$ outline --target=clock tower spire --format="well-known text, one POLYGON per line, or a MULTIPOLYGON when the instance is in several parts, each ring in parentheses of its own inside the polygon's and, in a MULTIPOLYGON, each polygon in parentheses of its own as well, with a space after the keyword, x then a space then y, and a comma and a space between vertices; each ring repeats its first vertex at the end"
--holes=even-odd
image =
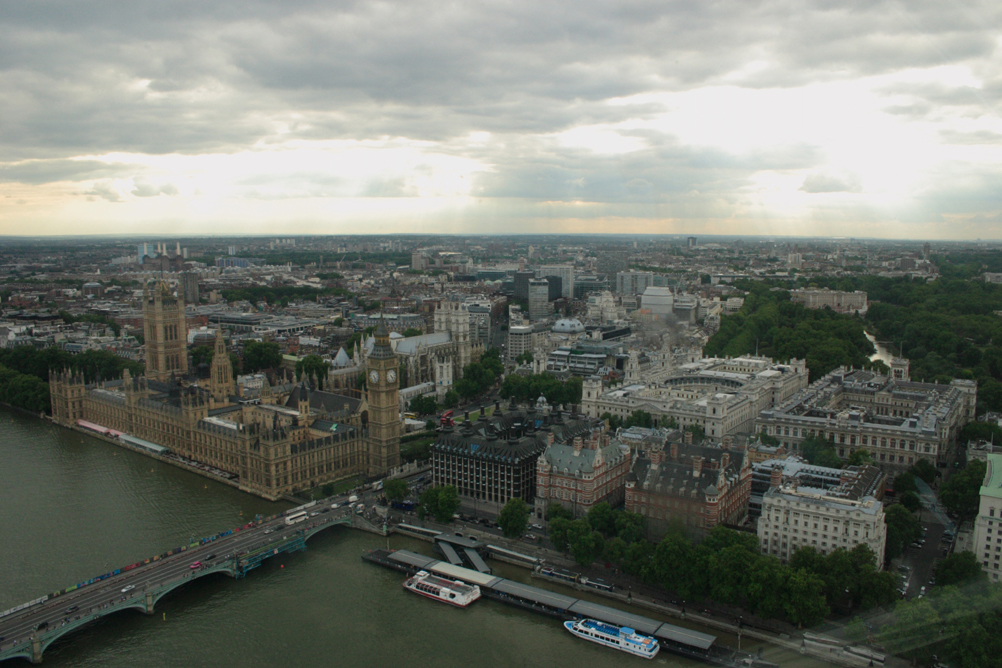
POLYGON ((367 379, 369 416, 368 425, 368 475, 373 476, 383 475, 400 464, 399 444, 401 427, 399 413, 400 408, 399 399, 398 358, 391 345, 386 327, 381 318, 375 334, 375 344, 367 360, 367 379))

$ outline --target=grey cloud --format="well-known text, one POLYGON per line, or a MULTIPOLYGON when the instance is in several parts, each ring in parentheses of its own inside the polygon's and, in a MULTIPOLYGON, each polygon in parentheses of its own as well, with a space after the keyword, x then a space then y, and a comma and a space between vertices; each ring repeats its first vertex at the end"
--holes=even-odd
POLYGON ((83 192, 86 195, 99 197, 110 202, 119 202, 123 201, 119 194, 107 183, 96 183, 91 190, 83 192))
POLYGON ((821 193, 842 192, 857 193, 862 191, 862 187, 857 177, 850 175, 838 175, 823 173, 811 173, 805 179, 800 190, 809 193, 821 193))
POLYGON ((268 119, 299 113, 303 135, 311 138, 403 136, 437 141, 479 130, 495 132, 556 132, 597 118, 612 121, 636 115, 637 110, 603 106, 606 98, 659 90, 683 90, 720 81, 752 60, 763 58, 779 64, 745 85, 783 86, 885 72, 896 67, 956 62, 990 53, 999 8, 986 7, 984 16, 940 3, 883 4, 780 1, 721 5, 681 1, 581 2, 571 11, 555 3, 523 2, 450 4, 426 2, 245 2, 205 4, 179 0, 129 3, 128 8, 79 0, 0 11, 0 26, 9 38, 0 43, 0 85, 5 91, 4 147, 8 154, 24 157, 66 155, 90 149, 165 152, 231 151, 268 138, 274 130, 268 119), (125 85, 141 78, 150 82, 144 91, 125 85))
POLYGON ((131 192, 132 195, 138 197, 153 197, 161 195, 175 196, 179 194, 177 187, 171 183, 167 183, 156 185, 147 182, 143 180, 136 180, 134 184, 134 188, 131 192))
POLYGON ((31 160, 17 163, 0 164, 0 182, 14 182, 35 185, 64 181, 80 181, 110 177, 134 167, 130 165, 111 164, 90 160, 31 160))

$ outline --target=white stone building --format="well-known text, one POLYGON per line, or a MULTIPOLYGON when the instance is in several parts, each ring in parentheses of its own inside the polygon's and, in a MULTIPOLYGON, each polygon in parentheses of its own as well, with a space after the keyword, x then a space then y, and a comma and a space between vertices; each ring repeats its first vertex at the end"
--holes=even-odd
POLYGON ((595 418, 607 413, 624 419, 637 410, 646 411, 656 418, 674 418, 680 429, 697 424, 710 438, 719 438, 725 435, 752 432, 758 412, 786 401, 807 386, 808 374, 804 360, 793 360, 788 364, 777 364, 766 358, 749 356, 729 359, 706 358, 680 366, 672 373, 657 380, 642 375, 642 382, 630 384, 603 391, 601 379, 589 378, 583 382, 582 412, 595 418))
POLYGON ((799 547, 811 546, 823 554, 827 554, 839 548, 850 550, 859 544, 866 544, 877 556, 877 567, 882 568, 886 543, 886 527, 882 502, 871 496, 854 499, 841 495, 837 488, 830 490, 798 486, 795 480, 785 486, 778 481, 763 496, 761 516, 758 525, 758 535, 762 552, 787 561, 799 547))
POLYGON ((980 493, 980 503, 978 515, 975 520, 973 548, 978 560, 992 582, 999 582, 1002 571, 1002 502, 1002 455, 988 453, 986 474, 980 493))
POLYGON ((967 380, 954 380, 949 385, 912 382, 905 378, 900 380, 866 371, 840 368, 821 378, 795 397, 760 412, 756 420, 756 431, 773 436, 792 452, 799 452, 799 443, 809 436, 826 438, 831 441, 838 456, 846 458, 857 448, 867 449, 877 465, 907 468, 921 457, 933 463, 945 456, 962 428, 974 418, 977 394, 976 382, 967 380))

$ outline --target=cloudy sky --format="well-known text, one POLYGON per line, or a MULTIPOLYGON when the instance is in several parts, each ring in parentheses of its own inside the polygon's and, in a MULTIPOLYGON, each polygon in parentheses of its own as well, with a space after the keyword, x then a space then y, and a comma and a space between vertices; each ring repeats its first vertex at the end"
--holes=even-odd
POLYGON ((1002 2, 799 0, 711 2, 666 0, 310 2, 264 0, 115 2, 32 0, 0 6, 0 234, 210 234, 600 232, 807 235, 945 239, 1002 238, 1002 2))

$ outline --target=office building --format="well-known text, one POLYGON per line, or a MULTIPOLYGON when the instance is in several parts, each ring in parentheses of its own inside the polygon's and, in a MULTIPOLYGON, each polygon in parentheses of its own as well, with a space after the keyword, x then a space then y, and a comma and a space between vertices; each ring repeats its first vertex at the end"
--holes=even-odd
POLYGON ((528 291, 529 317, 531 321, 537 321, 544 320, 552 314, 552 309, 550 305, 549 298, 550 285, 548 281, 540 279, 533 279, 528 282, 528 291))
POLYGON ((561 296, 569 299, 574 298, 574 269, 573 265, 545 265, 540 267, 539 272, 540 276, 545 277, 555 276, 561 278, 561 296))

